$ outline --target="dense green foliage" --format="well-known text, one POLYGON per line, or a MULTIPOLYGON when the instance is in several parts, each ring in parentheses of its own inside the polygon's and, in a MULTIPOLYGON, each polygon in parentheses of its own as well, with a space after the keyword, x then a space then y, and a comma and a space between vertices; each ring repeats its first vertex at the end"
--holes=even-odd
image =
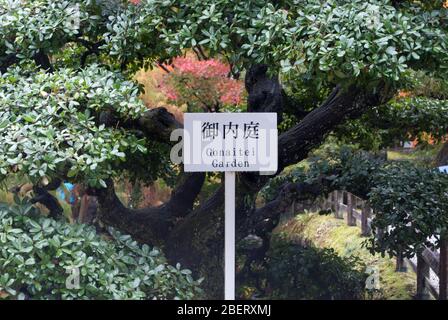
POLYGON ((285 173, 274 178, 261 190, 260 195, 267 201, 274 199, 284 183, 306 183, 310 184, 317 183, 321 184, 323 194, 338 188, 349 190, 363 198, 367 198, 375 179, 375 173, 384 162, 384 160, 370 153, 362 151, 351 145, 336 145, 330 142, 314 152, 308 159, 308 167, 306 168, 302 165, 294 166, 285 173), (319 181, 323 178, 325 180, 319 181))
POLYGON ((120 234, 117 230, 109 229, 111 239, 107 239, 97 233, 93 227, 79 224, 72 225, 44 217, 25 199, 16 199, 18 204, 11 206, 1 204, 0 212, 0 297, 11 299, 170 299, 189 299, 200 296, 199 282, 193 279, 189 270, 181 269, 179 264, 175 267, 169 265, 160 250, 144 245, 138 245, 130 236, 120 234), (72 273, 73 268, 78 268, 80 277, 79 288, 68 289, 65 282, 72 273))
POLYGON ((439 28, 441 21, 446 18, 444 10, 426 12, 415 6, 398 11, 386 1, 319 1, 315 0, 301 1, 293 0, 278 4, 262 1, 194 1, 187 3, 178 0, 141 1, 139 6, 131 6, 108 24, 107 43, 111 53, 121 60, 129 60, 139 55, 147 56, 149 47, 152 52, 165 47, 170 55, 179 54, 181 50, 199 45, 204 46, 212 55, 224 52, 232 64, 239 65, 256 62, 269 62, 287 72, 294 68, 304 74, 327 80, 345 80, 360 76, 375 79, 387 78, 398 81, 401 73, 410 65, 431 56, 442 65, 445 60, 446 38, 444 30, 439 28), (152 43, 155 47, 145 46, 143 40, 152 43), (124 35, 128 35, 129 42, 123 42, 124 35), (157 30, 160 34, 148 31, 157 30))
POLYGON ((268 256, 267 277, 267 281, 273 298, 290 299, 362 299, 364 296, 364 291, 367 275, 361 271, 364 268, 358 259, 354 257, 343 258, 338 256, 333 249, 326 248, 322 249, 311 247, 305 247, 283 240, 280 235, 278 239, 274 240, 268 256))
POLYGON ((447 126, 448 100, 430 99, 423 97, 413 97, 394 102, 388 109, 384 108, 383 112, 382 119, 389 119, 394 123, 394 127, 388 129, 388 133, 389 137, 401 137, 405 138, 405 133, 410 138, 419 138, 422 132, 430 133, 433 138, 438 141, 445 136, 448 129, 447 126))
POLYGON ((373 230, 381 230, 379 237, 370 239, 369 248, 374 252, 388 253, 395 256, 400 252, 407 256, 411 256, 415 253, 421 251, 425 245, 431 248, 438 248, 440 236, 447 232, 448 220, 447 199, 448 175, 437 170, 419 166, 410 162, 388 162, 363 152, 354 153, 343 150, 340 156, 318 161, 313 168, 317 168, 322 174, 322 168, 327 168, 327 174, 332 174, 332 188, 346 190, 369 200, 375 212, 372 224, 373 230), (434 241, 430 241, 431 237, 435 237, 434 241))
POLYGON ((4 177, 11 173, 27 174, 33 181, 45 176, 54 176, 65 173, 68 177, 90 182, 94 187, 104 184, 104 179, 114 174, 113 163, 118 163, 125 158, 126 154, 146 152, 145 141, 123 131, 95 125, 95 112, 112 108, 124 117, 132 118, 146 109, 138 97, 138 88, 132 83, 124 80, 117 74, 93 65, 78 73, 68 69, 61 69, 54 73, 50 74, 35 70, 13 69, 0 77, 0 104, 7 107, 0 113, 0 130, 2 137, 0 168, 0 173, 4 177))
POLYGON ((376 174, 381 166, 385 164, 384 158, 378 156, 370 153, 354 149, 348 146, 343 146, 339 149, 331 150, 326 158, 316 158, 312 164, 310 170, 312 179, 317 179, 322 174, 327 175, 330 183, 330 188, 335 189, 342 189, 347 190, 363 198, 367 199, 372 187, 376 182, 376 174))
POLYGON ((365 268, 359 270, 371 275, 366 282, 365 295, 364 299, 383 300, 408 300, 413 299, 415 292, 416 274, 410 270, 407 272, 396 272, 396 258, 382 257, 378 254, 372 255, 370 251, 364 245, 366 238, 361 235, 358 227, 347 226, 346 220, 341 219, 337 219, 332 215, 327 215, 316 213, 304 213, 282 222, 276 230, 277 234, 281 234, 286 239, 293 242, 319 248, 329 248, 334 249, 337 254, 344 259, 353 256, 359 259, 365 268))
POLYGON ((430 248, 439 248, 440 236, 448 233, 448 174, 441 173, 437 170, 431 170, 419 168, 410 164, 391 164, 379 170, 375 175, 375 183, 369 195, 369 200, 372 204, 376 212, 372 227, 383 231, 378 240, 370 238, 370 246, 373 251, 387 252, 395 256, 400 252, 406 256, 412 256, 415 252, 419 252, 426 246, 430 248))
POLYGON ((377 150, 387 147, 393 147, 404 141, 416 140, 421 144, 425 144, 430 141, 435 142, 442 141, 447 131, 448 81, 437 73, 418 71, 410 71, 404 77, 402 89, 395 98, 388 103, 368 110, 359 118, 348 121, 336 129, 334 133, 343 141, 347 143, 357 143, 363 150, 377 150))

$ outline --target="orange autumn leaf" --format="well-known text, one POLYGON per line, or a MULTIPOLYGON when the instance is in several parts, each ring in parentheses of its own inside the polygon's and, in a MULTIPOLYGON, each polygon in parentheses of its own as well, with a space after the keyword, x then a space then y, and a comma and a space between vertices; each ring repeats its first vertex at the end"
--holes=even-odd
POLYGON ((398 98, 405 98, 411 96, 411 92, 407 91, 399 91, 398 94, 398 98))

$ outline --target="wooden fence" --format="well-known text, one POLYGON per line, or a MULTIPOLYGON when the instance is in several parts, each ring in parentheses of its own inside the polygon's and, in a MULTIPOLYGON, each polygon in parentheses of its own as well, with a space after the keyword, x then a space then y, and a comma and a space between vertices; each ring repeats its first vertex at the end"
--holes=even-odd
MULTIPOLYGON (((435 252, 427 248, 420 254, 416 257, 411 259, 405 259, 401 256, 396 257, 396 272, 406 272, 409 265, 417 275, 417 299, 427 299, 431 296, 436 299, 447 300, 447 281, 448 269, 447 265, 448 241, 444 240, 441 244, 440 252, 435 252)), ((335 191, 329 194, 328 198, 317 203, 313 203, 308 209, 313 211, 324 210, 331 210, 336 218, 345 220, 348 226, 358 226, 361 230, 361 235, 366 237, 373 234, 378 238, 381 234, 381 230, 371 230, 371 222, 374 214, 368 202, 350 193, 343 191, 335 191)), ((304 209, 304 205, 299 203, 294 203, 291 212, 295 214, 297 212, 304 209)))

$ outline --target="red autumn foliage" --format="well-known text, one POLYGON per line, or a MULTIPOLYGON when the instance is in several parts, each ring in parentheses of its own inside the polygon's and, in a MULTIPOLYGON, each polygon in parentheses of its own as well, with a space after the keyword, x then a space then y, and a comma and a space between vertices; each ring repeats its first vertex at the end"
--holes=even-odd
POLYGON ((242 81, 229 78, 230 68, 229 66, 216 59, 212 59, 200 61, 192 57, 176 57, 170 66, 164 66, 170 72, 159 79, 159 87, 169 100, 178 105, 186 104, 191 109, 197 109, 210 112, 217 111, 223 106, 239 106, 243 103, 244 93, 244 87, 242 81))

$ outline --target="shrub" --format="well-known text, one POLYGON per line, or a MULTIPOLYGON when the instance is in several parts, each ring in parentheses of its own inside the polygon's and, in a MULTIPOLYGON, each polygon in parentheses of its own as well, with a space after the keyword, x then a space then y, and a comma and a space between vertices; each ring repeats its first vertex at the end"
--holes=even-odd
POLYGON ((313 247, 304 247, 287 241, 280 237, 273 244, 269 253, 268 264, 268 284, 272 292, 272 297, 282 299, 362 299, 364 296, 364 291, 367 275, 361 271, 364 267, 358 259, 354 257, 344 258, 338 256, 333 249, 321 249, 313 247))
POLYGON ((375 174, 375 184, 369 195, 369 200, 376 212, 375 217, 372 222, 372 228, 383 231, 379 239, 373 238, 369 239, 369 248, 374 252, 388 253, 394 256, 400 253, 409 258, 426 247, 436 249, 440 247, 440 236, 448 234, 448 175, 437 170, 429 170, 425 168, 421 168, 409 163, 404 162, 390 164, 382 168, 375 174), (431 240, 435 237, 436 241, 431 240))
POLYGON ((190 299, 200 295, 199 281, 194 280, 189 270, 181 269, 180 265, 173 266, 169 265, 160 250, 136 243, 129 235, 123 235, 113 229, 109 229, 110 240, 98 234, 93 227, 79 224, 71 224, 43 217, 26 199, 21 200, 16 197, 17 204, 10 206, 4 204, 0 206, 0 298, 15 299, 174 299, 190 299), (79 270, 79 289, 67 289, 66 282, 69 276, 74 274, 72 270, 79 270))

